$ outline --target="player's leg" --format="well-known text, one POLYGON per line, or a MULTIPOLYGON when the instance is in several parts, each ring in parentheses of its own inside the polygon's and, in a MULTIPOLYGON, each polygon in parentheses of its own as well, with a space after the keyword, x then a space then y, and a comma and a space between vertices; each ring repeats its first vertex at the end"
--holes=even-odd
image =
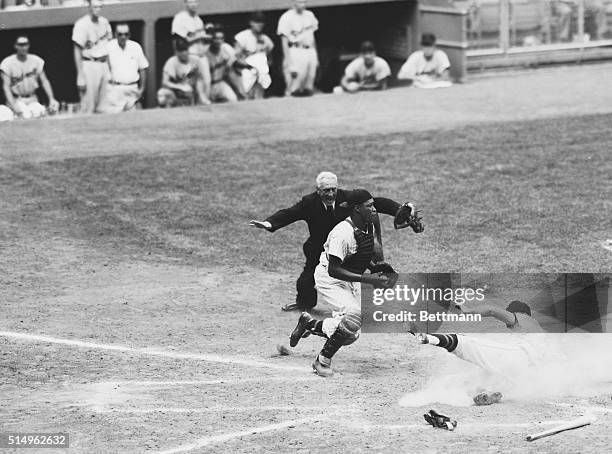
POLYGON ((15 116, 13 112, 8 106, 4 105, 0 105, 0 122, 6 121, 10 121, 14 120, 15 116))
POLYGON ((340 281, 329 276, 326 268, 318 266, 315 271, 316 288, 320 299, 341 311, 323 320, 314 326, 314 330, 320 330, 327 338, 323 348, 314 361, 312 366, 316 374, 326 377, 334 374, 331 365, 332 358, 342 346, 349 345, 356 341, 359 336, 361 327, 361 303, 360 284, 340 281))
POLYGON ((209 61, 206 56, 200 57, 201 64, 203 73, 203 87, 205 95, 212 101, 211 97, 212 81, 211 76, 210 65, 209 61))
POLYGON ((124 94, 124 87, 119 85, 110 85, 107 91, 107 95, 104 102, 100 108, 103 113, 118 113, 123 111, 126 102, 124 94))
POLYGON ((37 98, 34 96, 27 101, 27 105, 26 107, 30 112, 32 118, 38 118, 44 116, 46 113, 46 109, 43 105, 39 103, 37 98))
POLYGON ((226 81, 221 81, 215 84, 216 90, 216 102, 237 102, 238 100, 237 96, 233 89, 226 81))
POLYGON ((314 85, 317 71, 318 67, 318 57, 317 52, 315 48, 309 49, 304 49, 305 58, 307 62, 305 73, 304 85, 303 87, 307 94, 312 94, 314 91, 314 85))
POLYGON ((86 89, 82 96, 81 105, 81 112, 88 114, 94 113, 96 108, 98 95, 100 87, 100 70, 102 65, 98 62, 87 61, 83 61, 83 73, 86 85, 86 89))
POLYGON ((108 91, 110 78, 110 70, 107 64, 99 64, 99 88, 97 93, 96 108, 96 112, 101 112, 105 102, 108 95, 108 91))

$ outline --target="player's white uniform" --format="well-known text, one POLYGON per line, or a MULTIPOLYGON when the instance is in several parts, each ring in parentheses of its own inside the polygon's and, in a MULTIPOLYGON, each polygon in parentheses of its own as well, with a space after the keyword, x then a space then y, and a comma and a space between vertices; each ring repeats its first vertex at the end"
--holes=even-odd
POLYGON ((188 11, 181 11, 175 15, 172 22, 171 31, 172 34, 177 35, 185 39, 189 43, 189 54, 199 57, 203 57, 208 47, 202 41, 205 35, 205 29, 203 21, 197 14, 192 16, 188 11))
POLYGON ((478 336, 472 335, 458 335, 457 347, 452 353, 460 358, 477 365, 490 372, 498 374, 508 378, 527 372, 530 367, 536 367, 548 360, 551 361, 557 358, 554 348, 549 347, 545 350, 547 343, 543 338, 542 329, 537 321, 526 314, 516 313, 517 324, 510 328, 513 334, 485 335, 478 336))
POLYGON ((139 90, 140 71, 148 68, 149 64, 140 45, 136 42, 131 40, 126 41, 125 48, 121 48, 116 38, 109 43, 108 49, 109 53, 110 79, 106 101, 103 110, 108 113, 116 113, 129 110, 135 107, 139 97, 139 90))
MULTIPOLYGON (((24 61, 19 60, 16 54, 4 58, 0 64, 0 72, 9 77, 10 90, 14 97, 16 106, 21 111, 24 118, 38 117, 44 114, 46 111, 45 107, 40 104, 36 95, 35 91, 39 86, 39 78, 44 69, 44 59, 29 53, 24 61)), ((6 119, 10 119, 9 115, 5 112, 6 119)))
POLYGON ((360 56, 353 60, 345 69, 345 75, 348 79, 349 83, 353 83, 357 84, 362 83, 371 84, 379 82, 387 78, 391 75, 391 71, 389 65, 383 58, 376 56, 371 67, 366 66, 364 58, 360 56))
POLYGON ((332 229, 324 246, 324 250, 321 254, 319 264, 314 271, 315 285, 319 300, 329 304, 335 308, 334 317, 325 319, 323 323, 323 332, 330 337, 336 329, 341 319, 341 315, 349 311, 361 313, 361 283, 339 280, 330 276, 328 272, 328 255, 333 255, 344 261, 357 252, 357 243, 352 225, 346 220, 341 222, 332 229))
POLYGON ((110 24, 106 18, 100 16, 95 23, 89 14, 77 20, 74 26, 71 40, 81 48, 83 77, 86 88, 81 100, 81 111, 85 113, 92 113, 98 111, 105 99, 107 91, 109 78, 109 69, 107 61, 108 55, 108 44, 113 35, 110 24))
MULTIPOLYGON (((242 31, 235 36, 236 50, 240 57, 244 58, 246 63, 250 64, 255 70, 245 68, 242 72, 243 85, 246 93, 250 92, 257 83, 265 91, 271 84, 271 78, 269 74, 268 58, 268 54, 272 52, 274 45, 271 39, 266 34, 255 35, 252 30, 248 29, 242 31)), ((263 95, 263 90, 260 94, 263 95)))
POLYGON ((184 10, 175 15, 172 22, 171 30, 172 34, 180 36, 189 43, 189 54, 201 58, 201 64, 203 68, 203 76, 205 91, 208 94, 210 87, 210 69, 208 60, 205 54, 210 46, 202 41, 206 34, 204 23, 197 14, 193 16, 188 12, 184 10))
POLYGON ((239 99, 233 89, 225 79, 230 76, 229 72, 233 70, 232 67, 236 60, 235 52, 233 47, 227 43, 223 43, 220 48, 217 54, 213 53, 210 47, 206 53, 206 57, 210 66, 211 80, 210 98, 212 102, 235 102, 239 99))
POLYGON ((299 13, 294 9, 290 9, 281 16, 278 23, 277 34, 280 36, 285 36, 288 40, 289 46, 288 55, 284 56, 284 69, 287 86, 287 92, 292 93, 302 90, 313 90, 315 77, 318 64, 318 57, 315 42, 314 34, 318 27, 318 21, 314 14, 308 10, 299 13), (297 73, 297 77, 293 78, 290 73, 297 73))
POLYGON ((159 105, 172 107, 178 105, 193 105, 195 101, 196 91, 196 86, 198 79, 203 79, 202 73, 204 70, 201 59, 190 54, 187 63, 182 63, 177 56, 173 56, 168 59, 163 68, 163 72, 172 83, 185 85, 189 85, 192 89, 191 94, 186 94, 180 91, 164 86, 159 89, 157 95, 159 105))
POLYGON ((444 71, 450 68, 450 62, 445 52, 439 49, 435 49, 432 58, 429 60, 426 59, 423 51, 419 50, 412 53, 400 69, 397 76, 401 80, 418 80, 421 78, 431 78, 442 75, 444 71))

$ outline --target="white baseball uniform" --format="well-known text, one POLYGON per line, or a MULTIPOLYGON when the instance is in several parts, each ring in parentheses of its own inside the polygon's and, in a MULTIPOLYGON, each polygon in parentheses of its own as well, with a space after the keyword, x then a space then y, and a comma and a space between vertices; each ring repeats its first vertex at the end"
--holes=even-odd
POLYGON ((236 55, 233 47, 227 43, 223 43, 216 55, 210 47, 205 54, 209 64, 211 76, 211 82, 210 97, 212 102, 235 102, 239 99, 233 89, 226 80, 236 60, 236 55))
POLYGON ((189 53, 198 57, 203 57, 206 51, 208 46, 204 44, 202 40, 205 35, 205 29, 203 21, 197 14, 192 16, 188 11, 183 10, 175 15, 172 22, 171 33, 179 36, 185 39, 189 44, 189 53))
MULTIPOLYGON (((242 31, 235 36, 236 53, 255 69, 242 69, 242 78, 245 91, 249 93, 257 83, 265 91, 271 84, 271 78, 269 74, 268 55, 272 52, 274 45, 272 41, 267 35, 263 34, 256 35, 250 28, 242 31)), ((260 96, 263 96, 263 91, 259 90, 260 96)), ((256 90, 252 90, 254 95, 256 90)))
POLYGON ((303 90, 313 90, 316 73, 318 65, 318 57, 315 42, 314 34, 318 27, 318 21, 314 14, 309 10, 305 10, 299 13, 294 9, 290 9, 281 16, 278 23, 277 34, 287 38, 289 46, 288 55, 284 56, 284 69, 287 86, 287 92, 292 93, 303 90), (296 73, 297 77, 292 77, 291 73, 296 73))
POLYGON ((345 70, 345 75, 351 81, 362 83, 374 83, 379 82, 387 78, 391 75, 391 71, 389 65, 383 58, 376 56, 373 64, 370 68, 366 66, 364 58, 360 56, 349 63, 345 70))
POLYGON ((189 59, 186 63, 182 63, 177 56, 173 56, 168 59, 163 68, 163 73, 166 74, 171 82, 177 84, 189 85, 192 89, 191 94, 186 94, 168 87, 162 86, 158 91, 157 95, 160 106, 192 105, 195 101, 196 91, 196 85, 198 78, 203 78, 202 73, 204 69, 202 65, 202 59, 195 56, 189 55, 189 59))
POLYGON ((14 54, 3 59, 0 65, 0 72, 9 77, 10 90, 14 97, 16 107, 21 111, 24 118, 38 117, 44 114, 47 110, 39 102, 35 92, 39 85, 39 79, 44 69, 44 60, 33 54, 28 54, 25 60, 21 60, 14 54))
POLYGON ((81 100, 81 111, 85 113, 92 113, 98 111, 105 99, 108 87, 109 69, 107 62, 108 54, 108 44, 112 37, 112 32, 110 24, 106 18, 100 16, 95 23, 90 15, 88 14, 76 21, 72 34, 72 40, 81 49, 83 77, 86 88, 81 100))
POLYGON ((332 255, 344 261, 357 252, 357 243, 352 225, 346 220, 336 225, 329 234, 320 257, 320 261, 314 272, 315 284, 319 300, 327 303, 335 308, 332 318, 325 319, 323 323, 323 332, 330 337, 336 329, 341 319, 341 315, 350 310, 356 312, 361 312, 361 283, 344 281, 331 277, 328 272, 328 256, 332 255))
POLYGON ((419 50, 412 53, 404 64, 403 64, 398 73, 398 79, 403 80, 409 79, 414 80, 421 76, 431 76, 429 77, 440 76, 446 70, 450 68, 450 62, 445 52, 439 49, 435 49, 432 58, 429 60, 426 59, 423 51, 419 50))

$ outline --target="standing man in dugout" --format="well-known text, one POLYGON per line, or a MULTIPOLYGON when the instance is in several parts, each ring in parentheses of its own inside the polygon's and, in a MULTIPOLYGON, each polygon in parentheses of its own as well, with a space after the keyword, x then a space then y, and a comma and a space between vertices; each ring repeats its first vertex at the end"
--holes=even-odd
POLYGON ((88 14, 77 20, 73 28, 72 39, 74 46, 74 56, 77 73, 77 85, 81 100, 81 111, 85 113, 92 113, 100 111, 106 96, 110 74, 108 64, 108 44, 113 36, 110 24, 107 19, 101 16, 102 0, 88 0, 89 10, 88 14))
MULTIPOLYGON (((290 303, 283 306, 281 310, 286 311, 296 310, 307 311, 316 306, 317 302, 314 273, 324 248, 324 244, 331 230, 351 214, 351 208, 349 202, 351 191, 338 189, 338 183, 337 176, 330 172, 321 172, 316 178, 316 191, 306 195, 297 203, 290 208, 282 209, 263 221, 251 220, 249 225, 272 232, 303 219, 307 223, 310 236, 303 245, 303 250, 306 260, 303 270, 296 283, 297 294, 295 303, 290 303)), ((393 216, 397 215, 401 205, 390 199, 380 197, 374 199, 376 211, 393 216)), ((379 256, 377 260, 383 260, 379 218, 375 214, 373 218, 379 256)), ((407 204, 414 214, 413 204, 407 204)), ((396 224, 396 228, 402 228, 406 226, 396 224)))
MULTIPOLYGON (((58 103, 54 97, 52 89, 44 70, 44 60, 36 55, 29 54, 30 43, 27 36, 22 35, 17 37, 14 46, 16 53, 4 59, 0 64, 0 72, 2 76, 2 84, 7 103, 13 114, 19 117, 26 118, 38 117, 45 114, 46 110, 44 106, 40 104, 35 92, 41 84, 49 100, 49 111, 57 111, 58 103)), ((8 111, 8 117, 12 118, 11 113, 8 111)))
POLYGON ((146 83, 146 71, 149 64, 140 45, 134 41, 130 40, 130 31, 128 23, 121 23, 116 26, 115 30, 116 38, 109 43, 109 66, 111 75, 104 112, 109 113, 118 113, 140 107, 139 102, 143 95, 146 83))
POLYGON ((283 54, 283 68, 286 84, 285 96, 311 96, 314 92, 314 83, 317 69, 319 64, 314 33, 318 28, 318 20, 312 12, 306 9, 306 0, 295 0, 293 8, 283 13, 278 22, 277 34, 281 37, 283 54))

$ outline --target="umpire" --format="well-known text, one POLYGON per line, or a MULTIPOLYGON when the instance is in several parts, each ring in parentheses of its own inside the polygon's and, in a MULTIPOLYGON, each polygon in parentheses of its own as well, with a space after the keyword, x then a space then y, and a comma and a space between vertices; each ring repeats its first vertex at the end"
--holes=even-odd
MULTIPOLYGON (((330 172, 321 172, 316 178, 316 191, 305 196, 297 203, 290 208, 282 209, 263 221, 251 220, 249 225, 272 232, 300 220, 306 221, 310 236, 303 245, 303 250, 306 260, 303 270, 296 283, 297 291, 296 302, 287 304, 281 308, 285 311, 298 310, 306 311, 314 307, 317 303, 317 294, 315 289, 314 272, 319 262, 320 255, 324 248, 324 244, 331 230, 340 222, 350 215, 351 209, 348 202, 351 191, 339 189, 336 175, 330 172)), ((395 216, 398 211, 400 204, 390 199, 384 198, 374 198, 375 206, 377 212, 395 216)), ((376 235, 380 244, 380 223, 376 217, 375 223, 376 235)))

